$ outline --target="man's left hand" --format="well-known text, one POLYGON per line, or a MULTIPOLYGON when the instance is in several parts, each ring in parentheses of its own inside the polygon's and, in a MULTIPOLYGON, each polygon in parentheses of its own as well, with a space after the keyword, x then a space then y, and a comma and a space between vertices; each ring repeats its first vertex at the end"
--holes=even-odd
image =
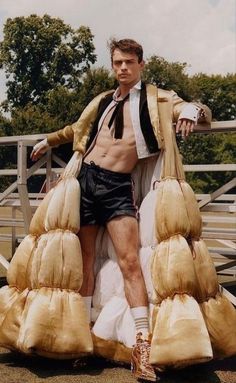
POLYGON ((191 131, 192 133, 195 125, 195 122, 189 119, 186 119, 182 118, 184 119, 179 119, 176 125, 176 133, 180 133, 181 131, 181 135, 183 139, 187 138, 191 131))

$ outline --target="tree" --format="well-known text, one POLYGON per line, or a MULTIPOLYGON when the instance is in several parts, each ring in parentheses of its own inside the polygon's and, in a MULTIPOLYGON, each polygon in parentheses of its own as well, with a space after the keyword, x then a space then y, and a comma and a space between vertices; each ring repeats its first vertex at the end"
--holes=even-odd
MULTIPOLYGON (((193 84, 192 90, 194 90, 193 97, 200 100, 209 106, 212 111, 213 119, 222 121, 227 120, 232 120, 236 118, 236 96, 235 92, 236 84, 236 75, 228 74, 226 76, 216 75, 209 76, 205 74, 197 74, 191 80, 193 84)), ((185 142, 180 143, 181 152, 184 153, 184 161, 189 164, 230 163, 236 163, 236 154, 235 150, 236 144, 236 133, 216 133, 208 135, 193 135, 185 142)), ((231 172, 211 172, 213 173, 188 174, 188 180, 196 192, 211 192, 230 180, 233 175, 231 172)))
POLYGON ((209 106, 212 111, 213 117, 216 120, 232 120, 236 119, 236 75, 234 74, 228 74, 225 76, 217 75, 213 75, 209 76, 205 74, 201 73, 194 76, 191 80, 193 87, 194 93, 193 95, 195 99, 201 98, 201 101, 209 106))
POLYGON ((114 89, 118 86, 117 85, 115 78, 110 73, 108 70, 102 67, 103 68, 91 69, 93 70, 88 70, 84 76, 83 81, 83 82, 80 93, 80 101, 84 107, 96 96, 102 92, 109 90, 114 89))
POLYGON ((27 17, 17 17, 13 19, 7 19, 4 29, 4 38, 0 45, 0 68, 5 69, 7 80, 7 90, 8 106, 17 107, 24 107, 30 102, 36 104, 44 101, 45 96, 48 91, 61 86, 71 90, 78 89, 80 85, 80 78, 87 71, 91 64, 95 62, 96 56, 94 53, 93 36, 88 27, 81 26, 79 29, 75 30, 58 18, 53 18, 48 15, 41 17, 34 15, 27 17))
POLYGON ((178 94, 180 96, 187 101, 191 101, 191 94, 193 93, 191 89, 191 82, 188 76, 185 72, 187 65, 186 63, 182 63, 176 62, 170 63, 163 58, 155 55, 150 57, 147 61, 143 74, 143 79, 148 82, 152 83, 163 89, 171 89, 175 90, 178 94))

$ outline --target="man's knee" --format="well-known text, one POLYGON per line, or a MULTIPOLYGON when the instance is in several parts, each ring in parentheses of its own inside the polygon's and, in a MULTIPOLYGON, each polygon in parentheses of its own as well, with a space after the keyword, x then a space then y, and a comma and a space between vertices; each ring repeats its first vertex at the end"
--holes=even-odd
POLYGON ((119 265, 124 278, 127 279, 132 279, 139 278, 141 274, 141 268, 138 256, 137 254, 130 255, 130 254, 125 257, 124 257, 119 261, 119 265))

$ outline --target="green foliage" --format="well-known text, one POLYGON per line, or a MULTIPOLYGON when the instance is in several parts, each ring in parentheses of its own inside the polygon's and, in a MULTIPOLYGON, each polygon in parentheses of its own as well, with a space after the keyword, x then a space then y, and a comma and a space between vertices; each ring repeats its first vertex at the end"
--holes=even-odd
POLYGON ((186 63, 180 63, 178 62, 170 63, 161 57, 155 56, 151 56, 147 61, 143 73, 143 79, 148 82, 156 85, 160 88, 169 90, 171 89, 175 90, 178 94, 180 96, 187 101, 191 101, 191 93, 193 93, 191 89, 191 82, 188 76, 185 72, 187 65, 186 63))
POLYGON ((88 70, 83 79, 83 86, 81 87, 80 98, 80 102, 85 106, 96 96, 102 92, 113 89, 115 89, 117 85, 114 77, 110 75, 110 72, 106 69, 102 67, 103 68, 92 69, 94 70, 88 70))
MULTIPOLYGON (((11 117, 7 118, 0 114, 0 135, 15 135, 45 133, 57 130, 77 120, 85 107, 95 96, 104 91, 116 88, 117 84, 114 78, 106 68, 90 69, 90 65, 95 62, 96 57, 94 53, 93 36, 89 28, 83 26, 76 30, 67 25, 60 19, 45 15, 41 17, 32 15, 28 17, 17 17, 13 19, 8 19, 4 27, 4 38, 0 45, 0 68, 4 69, 7 77, 7 99, 1 106, 3 111, 11 111, 11 117)), ((163 89, 173 89, 180 96, 187 101, 195 100, 200 101, 211 108, 214 120, 229 120, 236 119, 236 75, 230 74, 225 76, 217 75, 211 76, 201 73, 191 77, 186 74, 187 63, 169 62, 163 58, 153 55, 147 61, 143 74, 143 79, 154 84, 163 89)), ((192 164, 235 163, 236 134, 218 134, 193 134, 185 142, 178 138, 178 144, 185 163, 192 164)), ((192 174, 188 173, 186 177, 196 192, 212 192, 230 179, 233 174, 221 172, 204 173, 200 172, 192 174)), ((15 161, 15 154, 8 149, 0 147, 0 168, 4 159, 10 164, 15 161)), ((69 144, 57 149, 58 153, 66 160, 70 157, 72 148, 69 144)))
POLYGON ((226 76, 216 75, 209 76, 201 73, 196 75, 191 79, 193 86, 193 95, 195 99, 201 99, 202 102, 209 106, 212 111, 213 117, 216 120, 232 120, 236 119, 236 74, 227 74, 226 76))
POLYGON ((9 106, 18 107, 25 107, 29 102, 34 103, 45 102, 45 94, 49 91, 59 86, 63 86, 69 89, 77 89, 80 85, 80 78, 88 69, 91 63, 95 62, 94 46, 92 40, 93 37, 89 28, 83 26, 76 30, 67 25, 59 18, 53 18, 48 15, 41 17, 34 15, 27 17, 17 17, 13 19, 9 18, 4 27, 4 39, 0 44, 0 68, 4 69, 8 78, 7 85, 7 94, 9 106))

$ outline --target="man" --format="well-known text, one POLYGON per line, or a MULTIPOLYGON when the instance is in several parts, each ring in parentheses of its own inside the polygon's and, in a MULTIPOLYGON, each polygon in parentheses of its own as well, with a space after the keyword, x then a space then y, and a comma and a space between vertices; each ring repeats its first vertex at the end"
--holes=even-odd
MULTIPOLYGON (((159 134, 154 128, 147 99, 147 86, 141 82, 141 75, 144 65, 142 48, 135 40, 125 39, 119 41, 113 40, 110 45, 112 68, 119 84, 115 92, 106 92, 96 98, 97 109, 88 115, 92 117, 87 121, 87 115, 82 115, 79 121, 57 132, 49 134, 47 138, 35 146, 30 157, 35 160, 41 156, 49 147, 74 140, 74 149, 84 153, 82 168, 79 177, 81 188, 81 228, 79 234, 82 249, 84 276, 83 283, 80 293, 84 297, 89 313, 94 287, 95 242, 100 224, 104 225, 108 231, 113 243, 124 280, 125 293, 134 320, 137 333, 137 341, 132 353, 132 369, 136 377, 152 381, 156 380, 155 371, 148 361, 150 348, 148 316, 148 303, 147 294, 138 256, 139 245, 138 230, 138 212, 134 202, 131 174, 139 159, 149 157, 157 154, 161 145, 159 134)), ((202 108, 184 102, 173 92, 169 92, 167 96, 173 98, 173 115, 172 119, 176 123, 176 132, 180 132, 184 138, 192 131, 202 108)))

